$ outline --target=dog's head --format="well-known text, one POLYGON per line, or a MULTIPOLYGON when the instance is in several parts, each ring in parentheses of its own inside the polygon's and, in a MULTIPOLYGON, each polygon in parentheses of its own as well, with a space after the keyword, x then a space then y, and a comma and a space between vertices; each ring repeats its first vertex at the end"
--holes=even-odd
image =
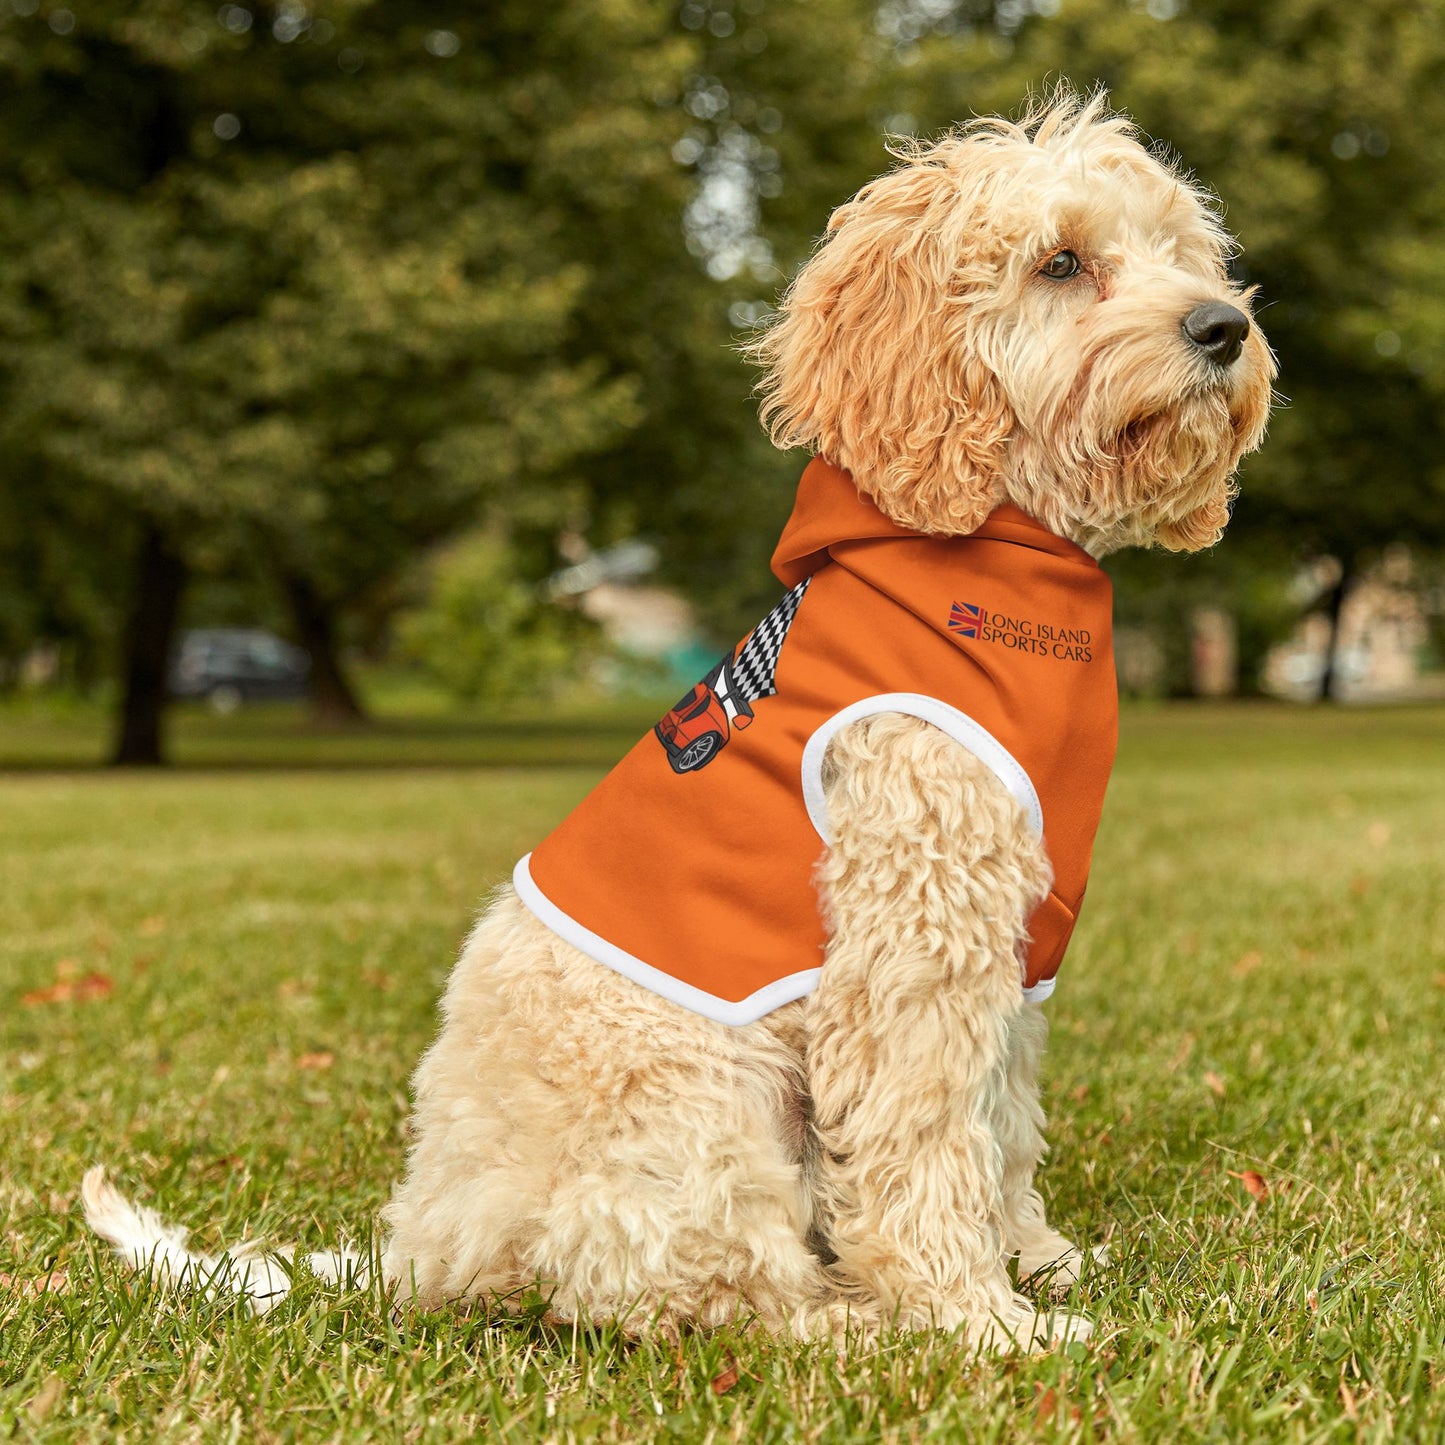
POLYGON ((824 241, 795 278, 774 321, 750 350, 765 368, 763 414, 777 445, 812 447, 852 473, 861 490, 897 521, 926 532, 969 533, 1006 500, 1100 554, 1129 543, 1193 550, 1213 544, 1226 526, 1236 464, 1263 439, 1274 369, 1272 354, 1249 314, 1249 298, 1226 275, 1231 243, 1209 198, 1138 141, 1131 125, 1103 103, 1060 92, 1021 121, 979 120, 932 144, 908 145, 897 168, 868 185, 834 214, 824 241))

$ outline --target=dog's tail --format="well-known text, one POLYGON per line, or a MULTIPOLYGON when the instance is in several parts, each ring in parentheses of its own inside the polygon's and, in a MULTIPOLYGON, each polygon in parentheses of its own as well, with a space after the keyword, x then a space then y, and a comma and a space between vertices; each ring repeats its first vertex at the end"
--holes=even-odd
MULTIPOLYGON (((82 1182, 81 1196, 86 1222, 128 1265, 171 1287, 201 1291, 208 1299, 230 1295, 245 1299, 253 1313, 264 1314, 285 1298, 291 1286, 295 1252, 290 1246, 269 1251, 254 1241, 214 1256, 195 1253, 187 1248, 187 1229, 166 1223, 154 1210, 132 1204, 107 1180, 105 1166, 97 1165, 88 1170, 82 1182)), ((370 1277, 370 1260, 353 1249, 344 1248, 305 1255, 310 1271, 329 1283, 364 1285, 370 1277)))

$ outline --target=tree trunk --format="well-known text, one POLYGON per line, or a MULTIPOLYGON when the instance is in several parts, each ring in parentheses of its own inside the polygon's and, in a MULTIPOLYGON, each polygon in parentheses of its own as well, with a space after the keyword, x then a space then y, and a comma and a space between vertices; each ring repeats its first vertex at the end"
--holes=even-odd
POLYGON ((1340 575, 1328 598, 1326 612, 1329 629, 1320 684, 1319 701, 1337 701, 1339 684, 1338 651, 1340 640, 1340 621, 1347 594, 1354 581, 1355 568, 1353 557, 1341 557, 1340 562, 1340 575))
POLYGON ((331 727, 365 722, 366 714, 342 666, 337 649, 333 610, 306 577, 289 571, 284 573, 282 579, 299 643, 309 655, 311 663, 309 686, 312 707, 316 720, 331 727))
POLYGON ((163 764, 163 720, 168 697, 168 670, 181 599, 187 577, 187 565, 158 527, 148 523, 137 557, 130 613, 125 631, 123 693, 117 738, 111 761, 116 765, 155 766, 163 764))

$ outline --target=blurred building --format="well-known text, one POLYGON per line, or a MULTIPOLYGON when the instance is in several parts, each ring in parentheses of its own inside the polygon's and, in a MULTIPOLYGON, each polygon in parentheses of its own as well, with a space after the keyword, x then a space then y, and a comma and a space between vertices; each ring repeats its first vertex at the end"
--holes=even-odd
POLYGON ((658 565, 658 553, 652 545, 634 538, 591 553, 579 549, 578 560, 551 575, 545 589, 553 600, 572 598, 585 614, 600 625, 615 654, 606 666, 603 680, 623 687, 651 676, 660 686, 681 686, 694 680, 716 660, 716 648, 709 647, 690 603, 677 592, 648 580, 658 565))
MULTIPOLYGON (((1342 605, 1335 647, 1336 695, 1342 700, 1360 702, 1445 697, 1445 674, 1432 665, 1427 595, 1419 585, 1408 547, 1390 548, 1378 566, 1350 587, 1342 605)), ((1265 692, 1297 701, 1318 698, 1331 640, 1328 614, 1322 608, 1304 616, 1290 638, 1268 654, 1261 681, 1265 692)), ((1337 576, 1325 562, 1305 578, 1301 584, 1317 597, 1334 585, 1337 576)))

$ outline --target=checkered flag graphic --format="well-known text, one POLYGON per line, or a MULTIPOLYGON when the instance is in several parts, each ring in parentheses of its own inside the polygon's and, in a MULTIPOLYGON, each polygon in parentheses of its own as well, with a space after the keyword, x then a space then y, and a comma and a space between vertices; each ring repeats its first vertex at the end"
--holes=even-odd
POLYGON ((778 660, 786 635, 811 580, 809 577, 790 590, 755 628, 739 650, 732 664, 732 671, 739 695, 750 702, 776 694, 775 676, 778 660))

